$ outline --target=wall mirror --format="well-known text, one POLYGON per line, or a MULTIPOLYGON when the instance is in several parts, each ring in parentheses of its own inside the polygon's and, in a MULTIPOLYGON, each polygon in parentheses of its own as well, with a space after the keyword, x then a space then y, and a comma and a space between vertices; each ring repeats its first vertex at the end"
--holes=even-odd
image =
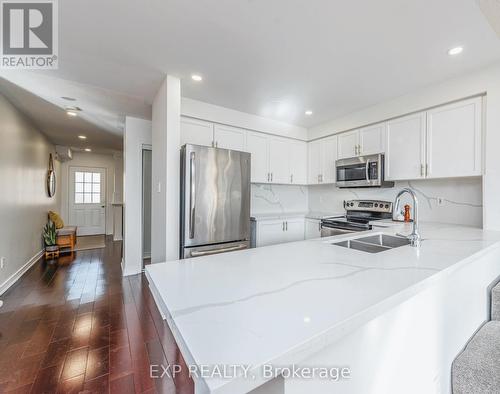
POLYGON ((56 175, 54 169, 52 154, 50 154, 49 157, 49 167, 46 181, 47 193, 49 197, 54 197, 56 193, 56 175))

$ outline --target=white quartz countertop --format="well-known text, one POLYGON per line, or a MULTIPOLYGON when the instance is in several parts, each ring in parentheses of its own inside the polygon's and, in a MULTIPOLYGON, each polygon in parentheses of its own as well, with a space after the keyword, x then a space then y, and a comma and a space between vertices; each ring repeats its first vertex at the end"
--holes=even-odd
POLYGON ((332 245, 335 241, 377 233, 410 232, 411 224, 401 224, 348 236, 341 236, 289 243, 206 257, 148 265, 146 273, 157 302, 164 313, 187 363, 197 365, 250 365, 257 378, 251 379, 238 377, 195 379, 196 393, 246 393, 266 381, 258 374, 264 364, 285 365, 303 360, 434 283, 457 268, 474 260, 491 248, 500 247, 500 233, 453 225, 422 223, 421 230, 423 241, 420 248, 405 246, 375 254, 371 254, 332 245))
POLYGON ((305 211, 301 212, 285 212, 263 213, 251 214, 251 217, 255 218, 257 221, 264 220, 278 220, 286 218, 294 218, 301 217, 318 220, 329 217, 337 217, 344 216, 346 212, 310 212, 305 211))

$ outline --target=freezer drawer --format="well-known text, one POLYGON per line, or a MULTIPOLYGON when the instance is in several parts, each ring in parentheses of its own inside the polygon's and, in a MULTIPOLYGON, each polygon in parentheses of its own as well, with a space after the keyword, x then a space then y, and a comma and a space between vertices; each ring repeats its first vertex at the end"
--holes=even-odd
POLYGON ((186 259, 184 258, 200 257, 229 252, 247 249, 251 246, 249 241, 242 241, 240 242, 235 242, 220 244, 208 245, 196 247, 183 247, 182 254, 181 258, 186 259))

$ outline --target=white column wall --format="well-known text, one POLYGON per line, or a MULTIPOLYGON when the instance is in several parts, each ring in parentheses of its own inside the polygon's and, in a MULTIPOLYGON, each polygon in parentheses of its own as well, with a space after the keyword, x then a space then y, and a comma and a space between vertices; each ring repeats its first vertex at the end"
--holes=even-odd
POLYGON ((152 116, 152 144, 153 148, 152 161, 152 180, 153 184, 152 203, 152 221, 151 258, 153 263, 178 259, 179 255, 179 204, 180 154, 180 116, 181 96, 180 79, 167 75, 153 101, 152 116))
POLYGON ((141 272, 142 268, 142 168, 142 149, 144 144, 151 145, 151 121, 130 117, 126 117, 124 143, 124 230, 123 259, 122 270, 124 276, 137 274, 141 272))

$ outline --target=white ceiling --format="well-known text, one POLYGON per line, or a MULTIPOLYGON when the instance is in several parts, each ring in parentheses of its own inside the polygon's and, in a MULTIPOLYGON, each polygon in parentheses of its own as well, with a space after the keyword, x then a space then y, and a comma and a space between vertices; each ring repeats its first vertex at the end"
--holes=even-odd
POLYGON ((500 60, 500 41, 474 0, 383 0, 358 2, 341 0, 149 0, 145 2, 129 0, 73 0, 59 2, 60 49, 58 70, 37 72, 14 72, 5 77, 58 105, 59 96, 75 96, 87 116, 111 127, 99 127, 119 136, 124 114, 142 117, 150 117, 149 106, 165 72, 181 77, 183 96, 308 127, 481 67, 500 60), (456 45, 464 45, 463 55, 451 59, 446 50, 456 45), (190 75, 196 72, 204 76, 202 83, 191 82, 190 75), (61 78, 67 81, 49 82, 41 77, 61 78), (305 108, 315 112, 310 118, 303 115, 305 108))

